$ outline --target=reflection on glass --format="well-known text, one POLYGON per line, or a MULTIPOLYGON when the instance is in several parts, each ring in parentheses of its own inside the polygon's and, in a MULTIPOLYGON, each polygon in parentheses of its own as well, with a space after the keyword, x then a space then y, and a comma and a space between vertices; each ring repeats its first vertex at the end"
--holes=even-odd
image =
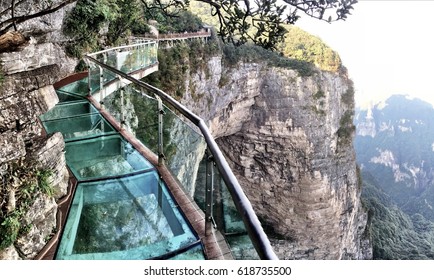
POLYGON ((74 117, 66 119, 59 119, 42 122, 47 132, 47 133, 62 132, 65 141, 74 140, 92 137, 105 135, 116 132, 112 126, 99 114, 91 114, 87 115, 74 117))
MULTIPOLYGON (((120 179, 79 184, 71 208, 56 258, 61 259, 145 259, 160 256, 195 243, 197 239, 176 206, 169 194, 166 187, 160 180, 156 172, 147 173, 120 179)), ((200 247, 196 247, 187 252, 192 258, 199 259, 203 256, 200 247)))
POLYGON ((84 100, 85 101, 58 104, 50 110, 44 114, 39 117, 43 121, 72 117, 81 115, 85 114, 89 114, 98 113, 95 107, 88 102, 84 100))
POLYGON ((119 136, 108 136, 95 138, 74 142, 68 142, 65 147, 66 153, 66 159, 70 168, 78 180, 82 180, 96 178, 111 176, 117 176, 148 169, 154 167, 145 159, 127 142, 119 136))

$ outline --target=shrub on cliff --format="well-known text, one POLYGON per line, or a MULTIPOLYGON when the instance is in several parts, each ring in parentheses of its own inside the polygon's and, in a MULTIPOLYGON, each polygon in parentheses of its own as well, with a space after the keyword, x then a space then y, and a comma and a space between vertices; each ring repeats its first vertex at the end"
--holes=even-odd
POLYGON ((287 26, 288 33, 286 34, 284 42, 277 48, 287 57, 303 61, 310 62, 322 70, 334 72, 339 72, 342 67, 342 63, 338 53, 333 50, 328 46, 319 38, 295 26, 287 26))
POLYGON ((247 44, 237 47, 231 44, 227 44, 223 46, 224 61, 228 66, 232 66, 236 65, 239 61, 246 62, 251 62, 255 63, 262 62, 268 63, 267 64, 272 67, 278 67, 287 68, 295 70, 302 76, 310 76, 315 72, 313 65, 309 62, 301 60, 284 57, 270 50, 267 50, 259 46, 247 44))

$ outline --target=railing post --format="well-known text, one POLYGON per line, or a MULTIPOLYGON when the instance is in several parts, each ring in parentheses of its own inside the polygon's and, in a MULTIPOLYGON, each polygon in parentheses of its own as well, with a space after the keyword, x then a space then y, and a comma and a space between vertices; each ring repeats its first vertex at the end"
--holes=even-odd
POLYGON ((91 82, 92 72, 92 68, 91 64, 92 65, 90 61, 87 61, 88 65, 89 65, 88 70, 88 96, 91 96, 92 90, 91 82))
POLYGON ((164 165, 164 161, 165 155, 164 157, 163 136, 163 122, 164 110, 162 101, 160 97, 156 95, 156 98, 158 102, 158 165, 160 166, 164 165))
POLYGON ((99 78, 100 86, 99 90, 100 96, 100 104, 102 109, 104 109, 104 100, 103 102, 104 96, 103 92, 104 88, 104 83, 103 72, 103 68, 101 66, 97 66, 99 67, 99 78))
POLYGON ((125 125, 125 121, 124 106, 124 87, 122 87, 122 79, 123 78, 119 77, 119 82, 121 87, 120 92, 121 111, 120 114, 120 121, 121 129, 123 129, 125 125))
POLYGON ((206 182, 205 205, 205 234, 207 235, 211 225, 215 225, 213 214, 214 194, 214 172, 213 163, 214 165, 212 154, 211 156, 207 148, 206 153, 206 182))

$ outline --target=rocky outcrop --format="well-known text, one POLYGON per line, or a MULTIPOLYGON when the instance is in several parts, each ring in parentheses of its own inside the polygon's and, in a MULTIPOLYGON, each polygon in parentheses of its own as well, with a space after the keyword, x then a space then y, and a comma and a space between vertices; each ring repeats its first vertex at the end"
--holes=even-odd
POLYGON ((352 122, 354 108, 351 82, 343 75, 319 71, 311 77, 300 77, 295 70, 270 67, 260 63, 239 63, 236 68, 223 67, 219 56, 209 60, 208 68, 212 73, 207 77, 203 73, 193 74, 187 84, 190 88, 182 101, 209 122, 212 131, 252 204, 272 240, 276 252, 281 259, 368 259, 373 257, 366 231, 367 216, 361 205, 359 184, 356 169, 355 155, 352 143, 354 129, 352 122))
MULTIPOLYGON (((52 197, 39 191, 26 202, 31 204, 26 213, 20 213, 19 222, 22 230, 13 245, 0 252, 0 259, 30 259, 36 256, 49 239, 56 225, 56 219, 57 207, 56 200, 66 194, 69 175, 65 164, 63 136, 59 133, 48 136, 44 135, 42 126, 38 117, 53 107, 59 101, 52 85, 63 77, 72 72, 76 64, 76 60, 68 58, 59 42, 64 40, 61 30, 64 13, 70 6, 51 14, 30 20, 18 25, 18 32, 30 40, 16 51, 0 53, 0 59, 2 70, 2 78, 0 82, 0 142, 3 147, 0 151, 1 201, 6 201, 12 212, 15 205, 19 208, 21 196, 14 198, 14 192, 18 193, 26 187, 27 182, 18 178, 13 178, 18 174, 14 168, 29 168, 27 173, 35 172, 35 174, 25 174, 32 180, 36 180, 38 170, 50 171, 46 182, 54 189, 52 197), (7 182, 18 182, 24 185, 13 185, 7 182), (8 202, 13 199, 12 203, 8 202)), ((21 1, 17 4, 16 15, 28 14, 38 10, 43 3, 33 3, 36 1, 21 1)), ((1 1, 0 10, 3 11, 10 6, 10 1, 1 1)), ((0 21, 8 17, 9 13, 1 13, 0 21)))

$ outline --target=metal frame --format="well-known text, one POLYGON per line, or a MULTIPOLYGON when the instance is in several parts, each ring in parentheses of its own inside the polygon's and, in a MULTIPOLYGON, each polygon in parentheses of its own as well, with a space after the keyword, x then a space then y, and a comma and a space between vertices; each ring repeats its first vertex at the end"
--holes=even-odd
POLYGON ((103 63, 92 57, 93 54, 84 56, 85 59, 101 67, 103 67, 125 79, 151 92, 178 110, 184 116, 200 129, 208 146, 208 149, 231 195, 235 205, 242 218, 248 234, 258 254, 261 259, 276 260, 278 259, 262 227, 260 222, 255 213, 250 202, 244 193, 238 181, 232 171, 223 154, 216 143, 206 124, 200 117, 196 115, 180 103, 160 89, 134 78, 125 73, 103 63))

